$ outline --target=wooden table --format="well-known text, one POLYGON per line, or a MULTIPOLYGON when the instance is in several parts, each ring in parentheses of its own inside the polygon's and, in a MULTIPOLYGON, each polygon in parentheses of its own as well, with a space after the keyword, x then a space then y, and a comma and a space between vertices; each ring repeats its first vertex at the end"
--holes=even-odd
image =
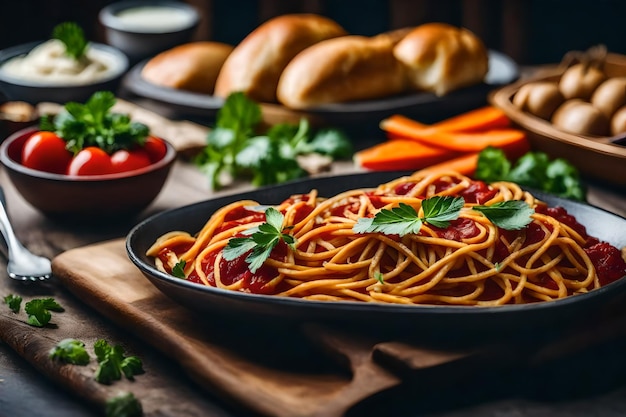
MULTIPOLYGON (((489 416, 504 415, 527 416, 626 416, 626 328, 623 337, 618 337, 610 343, 580 352, 547 368, 515 375, 497 374, 498 381, 488 387, 463 386, 464 381, 457 381, 450 397, 444 392, 435 398, 417 403, 408 402, 400 407, 402 416, 489 416)), ((8 209, 18 235, 26 246, 37 253, 53 257, 69 249, 124 236, 139 219, 157 211, 189 204, 212 196, 202 175, 188 162, 180 160, 176 164, 164 189, 152 206, 137 218, 104 227, 63 225, 51 221, 29 206, 13 188, 4 171, 0 171, 0 185, 4 188, 8 203, 8 209)), ((91 406, 42 377, 40 373, 0 340, 0 416, 87 417, 98 415, 91 406)), ((11 292, 29 294, 52 295, 62 298, 85 319, 80 323, 89 332, 96 332, 114 340, 123 340, 138 349, 151 372, 163 378, 163 383, 185 388, 207 401, 205 416, 239 416, 241 411, 210 395, 201 393, 196 385, 180 371, 176 365, 117 327, 59 286, 26 286, 8 279, 2 260, 0 263, 0 296, 11 292)), ((599 184, 589 184, 588 202, 626 217, 626 195, 623 190, 618 190, 599 184)), ((351 163, 341 163, 332 168, 337 174, 356 170, 351 163)), ((384 415, 384 409, 377 409, 375 404, 368 411, 360 410, 352 415, 384 415)), ((231 189, 217 194, 230 193, 236 191, 231 189)))

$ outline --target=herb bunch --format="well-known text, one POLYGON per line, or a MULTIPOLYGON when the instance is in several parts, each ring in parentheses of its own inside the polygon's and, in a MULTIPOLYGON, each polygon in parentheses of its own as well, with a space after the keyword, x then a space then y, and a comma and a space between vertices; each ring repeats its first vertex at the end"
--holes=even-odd
POLYGON ((258 134, 262 120, 261 106, 240 92, 230 94, 217 114, 215 127, 207 135, 207 144, 194 159, 194 163, 207 175, 212 189, 219 189, 235 179, 247 179, 255 186, 271 185, 302 177, 308 173, 297 163, 297 156, 316 153, 336 159, 350 157, 353 151, 351 143, 343 133, 336 129, 325 129, 314 132, 306 119, 302 119, 299 124, 282 123, 271 126, 264 134, 258 134))
POLYGON ((60 40, 66 47, 65 54, 75 60, 79 60, 85 56, 89 44, 85 36, 82 28, 76 22, 63 22, 53 28, 52 38, 60 40))
POLYGON ((49 115, 41 118, 40 126, 41 130, 54 132, 67 142, 66 148, 75 154, 84 148, 90 146, 99 147, 109 154, 121 149, 129 149, 136 145, 143 145, 150 132, 147 125, 132 121, 130 115, 112 112, 112 109, 116 102, 116 97, 111 91, 97 91, 85 103, 71 102, 66 103, 62 112, 55 116, 49 115))
POLYGON ((551 159, 546 153, 538 151, 531 151, 526 153, 515 162, 508 160, 504 152, 500 148, 486 147, 479 155, 477 166, 474 177, 485 182, 504 181, 509 181, 538 190, 548 192, 557 196, 574 200, 584 201, 586 192, 580 178, 580 174, 577 168, 563 158, 551 159))

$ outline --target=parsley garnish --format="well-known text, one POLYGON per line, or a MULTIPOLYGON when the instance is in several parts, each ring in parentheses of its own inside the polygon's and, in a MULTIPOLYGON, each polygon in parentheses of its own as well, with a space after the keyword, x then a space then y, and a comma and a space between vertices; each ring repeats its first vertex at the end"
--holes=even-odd
POLYGON ((420 230, 423 223, 429 223, 436 227, 443 228, 447 227, 450 221, 458 218, 460 211, 464 204, 463 197, 436 196, 422 201, 423 217, 419 217, 415 209, 408 204, 402 203, 390 210, 386 209, 381 209, 373 218, 360 218, 352 229, 357 233, 380 232, 386 234, 403 236, 410 233, 417 234, 420 230))
POLYGON ((88 42, 81 27, 74 22, 64 22, 54 27, 52 37, 59 40, 64 44, 66 49, 65 54, 74 59, 74 60, 78 60, 84 56, 88 46, 88 42))
POLYGON ((98 147, 110 154, 121 149, 129 149, 136 145, 143 145, 149 133, 149 128, 144 124, 131 121, 131 117, 127 114, 115 113, 111 111, 116 102, 116 96, 111 91, 97 91, 84 103, 72 102, 66 103, 62 112, 55 116, 41 117, 40 130, 53 131, 67 142, 66 148, 73 153, 77 153, 85 147, 92 146, 98 147))
POLYGON ((305 176, 306 172, 297 162, 297 156, 316 153, 334 158, 348 158, 352 153, 352 145, 345 134, 336 129, 326 129, 313 132, 307 119, 302 119, 298 124, 282 123, 271 126, 266 132, 259 132, 262 120, 261 106, 241 92, 236 92, 229 95, 217 114, 215 127, 208 133, 206 145, 202 152, 195 157, 194 162, 207 176, 213 189, 219 189, 235 178, 248 178, 253 185, 260 186, 274 184, 305 176))
POLYGON ((51 311, 65 311, 53 298, 45 298, 43 299, 34 299, 26 303, 24 308, 28 316, 27 323, 33 326, 39 327, 43 327, 48 324, 51 318, 51 311))
POLYGON ((579 169, 563 158, 550 159, 546 153, 537 151, 528 152, 514 162, 508 160, 505 154, 500 148, 488 147, 480 152, 475 173, 476 178, 487 182, 502 181, 510 181, 518 184, 554 194, 561 197, 581 201, 585 200, 585 190, 580 178, 579 169))
POLYGON ((83 342, 75 339, 67 338, 59 341, 55 347, 51 349, 49 354, 50 358, 59 360, 63 362, 78 365, 85 365, 89 363, 90 357, 83 342))
POLYGON ((249 265, 249 270, 254 273, 257 269, 261 267, 279 241, 282 240, 288 245, 293 248, 296 242, 295 238, 287 233, 283 233, 282 225, 284 218, 283 214, 271 206, 265 212, 266 222, 248 231, 250 235, 246 237, 231 238, 226 246, 223 250, 223 258, 229 261, 233 260, 249 252, 245 260, 249 265))
POLYGON ((384 280, 384 276, 383 275, 381 272, 377 272, 374 274, 374 278, 381 284, 385 284, 384 280))
POLYGON ((22 300, 22 297, 12 294, 10 294, 4 297, 4 301, 8 306, 14 313, 18 313, 19 312, 22 300))
POLYGON ((479 205, 481 206, 475 206, 471 209, 482 212, 494 225, 506 230, 518 230, 523 228, 532 222, 532 215, 536 211, 524 201, 514 200, 499 202, 489 206, 479 205))
POLYGON ((178 278, 184 279, 186 278, 185 274, 184 269, 186 265, 186 261, 184 260, 180 260, 180 261, 176 263, 172 269, 172 275, 178 278))
POLYGON ((123 347, 119 345, 112 346, 102 339, 98 339, 94 345, 94 350, 99 365, 96 371, 95 378, 97 382, 104 384, 109 384, 114 381, 121 379, 122 373, 128 379, 133 380, 135 375, 143 373, 143 367, 141 359, 136 356, 124 356, 124 351, 123 347))
MULTIPOLYGON (((391 209, 382 209, 373 217, 359 219, 352 229, 357 233, 368 233, 379 232, 385 234, 403 236, 407 234, 418 234, 423 223, 428 223, 439 228, 445 228, 449 226, 451 220, 457 219, 464 205, 463 197, 435 196, 422 201, 423 217, 419 217, 414 208, 404 203, 400 203, 399 206, 391 209)), ((489 206, 475 206, 471 208, 484 214, 494 225, 507 230, 518 230, 528 225, 532 220, 531 216, 535 211, 525 201, 512 200, 504 202, 499 202, 489 206)))
POLYGON ((143 415, 143 411, 142 406, 138 399, 130 392, 126 392, 118 395, 107 400, 105 409, 106 417, 139 417, 143 415))

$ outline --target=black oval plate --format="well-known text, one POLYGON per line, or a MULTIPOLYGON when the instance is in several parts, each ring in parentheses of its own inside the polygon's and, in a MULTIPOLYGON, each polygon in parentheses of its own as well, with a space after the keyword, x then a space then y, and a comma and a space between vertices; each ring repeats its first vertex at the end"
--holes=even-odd
MULTIPOLYGON (((407 94, 375 100, 331 104, 304 111, 304 113, 323 119, 326 123, 338 126, 360 123, 371 118, 379 119, 400 111, 407 116, 431 115, 444 109, 448 112, 455 110, 461 111, 486 103, 488 94, 493 88, 511 83, 519 77, 519 67, 509 56, 496 51, 489 51, 489 62, 490 68, 484 83, 452 92, 444 97, 438 97, 430 93, 407 94)), ((223 104, 223 99, 215 96, 159 86, 144 80, 141 73, 148 60, 144 60, 133 67, 123 79, 123 85, 126 90, 138 96, 149 99, 169 107, 179 113, 207 117, 214 117, 223 104)), ((278 105, 270 105, 283 108, 278 105)))
MULTIPOLYGON (((252 199, 264 204, 276 204, 293 194, 304 193, 316 188, 321 196, 330 196, 349 189, 373 187, 408 173, 404 172, 376 172, 314 178, 292 182, 239 194, 213 199, 158 213, 136 225, 127 236, 126 247, 129 258, 150 281, 165 294, 181 304, 198 312, 254 319, 286 321, 328 321, 365 325, 370 328, 397 327, 418 330, 448 330, 456 332, 471 332, 477 330, 491 332, 558 325, 582 320, 589 314, 620 295, 626 287, 626 278, 587 293, 553 301, 521 305, 507 305, 498 307, 403 305, 390 305, 379 303, 347 302, 325 302, 229 291, 188 282, 158 271, 150 258, 145 255, 147 250, 160 235, 173 230, 183 230, 193 234, 199 231, 214 211, 235 200, 252 199)), ((562 206, 586 226, 588 233, 620 248, 626 246, 626 219, 593 206, 534 192, 534 194, 552 206, 562 206)))

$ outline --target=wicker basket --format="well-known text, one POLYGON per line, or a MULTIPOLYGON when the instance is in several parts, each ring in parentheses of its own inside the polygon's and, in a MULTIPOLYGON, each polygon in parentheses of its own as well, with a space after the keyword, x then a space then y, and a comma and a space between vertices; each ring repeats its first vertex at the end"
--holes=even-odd
MULTIPOLYGON (((626 187, 626 133, 616 137, 587 137, 566 132, 555 127, 550 122, 525 112, 513 105, 512 100, 514 95, 524 84, 538 80, 557 81, 567 67, 561 64, 550 67, 546 67, 531 77, 503 87, 492 92, 489 97, 490 103, 504 111, 514 124, 527 131, 529 141, 533 149, 545 152, 552 157, 562 157, 568 160, 576 166, 584 176, 622 187, 626 187)), ((608 76, 626 76, 626 55, 609 53, 606 58, 605 71, 608 76)))

